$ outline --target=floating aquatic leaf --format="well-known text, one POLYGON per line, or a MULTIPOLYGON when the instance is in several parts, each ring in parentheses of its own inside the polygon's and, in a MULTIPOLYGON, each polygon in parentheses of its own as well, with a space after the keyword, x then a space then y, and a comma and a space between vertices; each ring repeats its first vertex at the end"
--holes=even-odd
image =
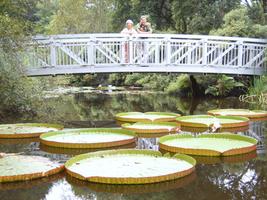
POLYGON ((4 156, 0 158, 0 182, 9 182, 27 180, 43 177, 57 173, 63 170, 64 166, 57 163, 58 162, 53 162, 48 159, 48 158, 37 156, 14 155, 12 154, 5 154, 4 156))
POLYGON ((157 182, 175 179, 189 174, 194 170, 195 160, 191 157, 178 154, 172 157, 163 157, 160 152, 149 150, 110 150, 108 151, 101 151, 93 153, 84 154, 71 158, 65 165, 67 171, 70 175, 83 180, 87 180, 93 182, 105 183, 120 184, 137 184, 157 182))
POLYGON ((241 127, 247 127, 249 124, 249 119, 245 117, 233 116, 220 116, 202 115, 191 115, 187 116, 184 116, 176 118, 176 122, 181 125, 182 129, 184 127, 197 127, 201 128, 201 127, 205 128, 213 127, 217 129, 221 128, 232 127, 230 128, 241 127))
POLYGON ((62 125, 54 124, 34 123, 21 123, 19 124, 4 124, 0 125, 0 138, 24 138, 35 137, 39 137, 40 134, 48 132, 57 131, 63 129, 63 127, 62 125))
POLYGON ((216 134, 205 134, 195 137, 189 134, 171 135, 161 137, 159 141, 159 148, 168 151, 195 155, 214 156, 221 156, 234 155, 247 153, 256 150, 257 140, 253 138, 245 136, 237 135, 229 133, 220 133, 216 134))
POLYGON ((209 110, 208 113, 208 114, 212 115, 229 116, 240 116, 249 118, 254 120, 258 120, 267 119, 267 111, 259 110, 240 109, 239 109, 217 109, 213 110, 209 110))
POLYGON ((115 115, 116 120, 124 122, 155 122, 153 121, 162 122, 175 121, 175 118, 181 115, 175 113, 161 112, 148 112, 144 113, 140 112, 126 112, 124 113, 119 113, 115 115))
POLYGON ((145 137, 143 136, 151 137, 155 136, 156 138, 160 133, 161 137, 163 133, 164 134, 174 133, 178 131, 179 131, 179 127, 177 123, 171 122, 137 122, 133 124, 128 123, 124 124, 122 124, 122 128, 134 131, 138 136, 145 137))
POLYGON ((135 134, 131 131, 118 129, 104 128, 90 128, 88 129, 80 129, 64 131, 60 131, 51 133, 45 133, 40 136, 41 143, 49 146, 69 148, 101 148, 124 145, 135 142, 135 134))

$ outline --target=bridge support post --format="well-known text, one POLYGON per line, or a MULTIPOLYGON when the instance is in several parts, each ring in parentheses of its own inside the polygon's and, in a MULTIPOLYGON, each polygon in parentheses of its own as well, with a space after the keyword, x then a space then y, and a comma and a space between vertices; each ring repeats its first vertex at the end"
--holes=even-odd
POLYGON ((56 67, 57 63, 56 62, 56 56, 57 58, 56 51, 56 44, 53 37, 51 39, 51 43, 52 43, 50 47, 50 54, 51 62, 51 66, 56 67))
POLYGON ((243 53, 243 41, 239 41, 238 44, 238 67, 242 67, 243 53))
POLYGON ((169 37, 166 37, 166 65, 170 65, 171 61, 171 41, 169 37))
POLYGON ((91 37, 89 43, 87 45, 87 51, 88 65, 92 65, 90 66, 94 65, 94 50, 95 38, 91 37))
POLYGON ((207 49, 208 45, 207 44, 208 42, 206 38, 204 39, 203 40, 203 51, 202 49, 203 53, 202 58, 202 63, 204 66, 207 65, 207 49))
POLYGON ((133 39, 131 35, 129 38, 129 64, 133 64, 133 56, 134 58, 133 51, 133 39))
POLYGON ((155 64, 159 64, 160 62, 160 47, 158 41, 155 45, 155 64))

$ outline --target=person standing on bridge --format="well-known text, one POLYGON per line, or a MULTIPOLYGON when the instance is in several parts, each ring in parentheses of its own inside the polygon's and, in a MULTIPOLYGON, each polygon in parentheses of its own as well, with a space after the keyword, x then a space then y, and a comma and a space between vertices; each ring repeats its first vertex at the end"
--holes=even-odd
POLYGON ((153 31, 151 27, 151 25, 148 21, 147 23, 147 16, 144 15, 140 17, 140 21, 136 26, 136 31, 141 34, 152 34, 152 30, 153 31))
MULTIPOLYGON (((151 25, 148 21, 147 23, 147 16, 144 15, 140 17, 140 21, 136 26, 136 31, 140 34, 152 34, 153 29, 152 31, 151 25)), ((148 43, 147 41, 143 41, 148 37, 139 37, 143 40, 139 45, 139 52, 138 50, 139 55, 140 56, 138 56, 141 62, 141 64, 147 64, 148 56, 149 58, 148 51, 148 43)))
MULTIPOLYGON (((126 34, 131 36, 132 35, 137 34, 137 32, 134 28, 132 19, 131 21, 129 18, 126 22, 126 26, 121 32, 121 34, 126 34)), ((129 62, 129 43, 128 41, 123 44, 123 49, 125 49, 121 52, 125 55, 122 56, 122 58, 126 59, 124 60, 126 64, 127 63, 129 62)))

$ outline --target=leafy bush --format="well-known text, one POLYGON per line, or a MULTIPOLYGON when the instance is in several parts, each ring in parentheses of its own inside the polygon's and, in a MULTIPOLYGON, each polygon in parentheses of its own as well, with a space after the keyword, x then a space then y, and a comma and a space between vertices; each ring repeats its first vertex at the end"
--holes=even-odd
POLYGON ((254 78, 254 82, 252 86, 249 88, 248 93, 251 95, 255 95, 259 96, 264 93, 267 93, 267 76, 262 76, 254 78))
POLYGON ((189 75, 185 74, 181 74, 183 75, 178 76, 175 81, 171 82, 170 83, 165 90, 168 94, 184 94, 182 95, 184 96, 188 96, 190 89, 191 85, 189 77, 189 75), (185 94, 187 94, 187 95, 183 95, 185 94))
POLYGON ((108 83, 114 85, 119 86, 124 85, 125 79, 127 75, 126 75, 123 73, 113 73, 114 74, 110 74, 108 77, 108 83))
POLYGON ((249 16, 248 13, 248 9, 244 7, 239 7, 241 8, 235 9, 226 14, 223 19, 224 23, 220 29, 210 31, 211 36, 212 35, 229 36, 250 37, 257 37, 266 38, 267 36, 267 25, 259 24, 255 23, 249 16))
POLYGON ((144 74, 138 73, 132 73, 134 74, 130 74, 126 76, 125 80, 124 84, 125 82, 125 85, 130 86, 142 86, 136 82, 138 81, 138 80, 144 77, 144 74))
POLYGON ((231 77, 224 75, 220 75, 215 85, 207 86, 209 87, 205 90, 205 94, 210 94, 214 96, 225 96, 229 95, 229 94, 234 88, 238 87, 242 87, 245 85, 243 84, 244 83, 238 82, 232 77, 231 77))
POLYGON ((38 103, 38 99, 39 97, 38 93, 39 89, 36 86, 36 82, 32 79, 25 76, 23 69, 20 65, 17 60, 12 57, 12 59, 8 56, 5 53, 1 52, 0 57, 0 102, 1 102, 0 107, 0 116, 5 114, 10 113, 16 114, 15 113, 29 112, 33 113, 38 103))

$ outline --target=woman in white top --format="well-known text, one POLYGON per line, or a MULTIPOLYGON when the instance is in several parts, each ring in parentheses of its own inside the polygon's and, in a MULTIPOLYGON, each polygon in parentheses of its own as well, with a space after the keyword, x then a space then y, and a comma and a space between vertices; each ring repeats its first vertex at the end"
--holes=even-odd
POLYGON ((129 18, 126 22, 126 27, 120 32, 123 34, 129 34, 130 35, 137 34, 137 32, 134 28, 132 19, 131 21, 129 18))
MULTIPOLYGON (((133 21, 129 19, 129 20, 126 21, 126 26, 121 32, 121 34, 133 35, 138 33, 137 32, 134 28, 133 23, 133 21)), ((124 43, 123 46, 122 55, 123 53, 122 58, 124 58, 124 62, 127 63, 129 62, 129 43, 128 41, 124 43)))

